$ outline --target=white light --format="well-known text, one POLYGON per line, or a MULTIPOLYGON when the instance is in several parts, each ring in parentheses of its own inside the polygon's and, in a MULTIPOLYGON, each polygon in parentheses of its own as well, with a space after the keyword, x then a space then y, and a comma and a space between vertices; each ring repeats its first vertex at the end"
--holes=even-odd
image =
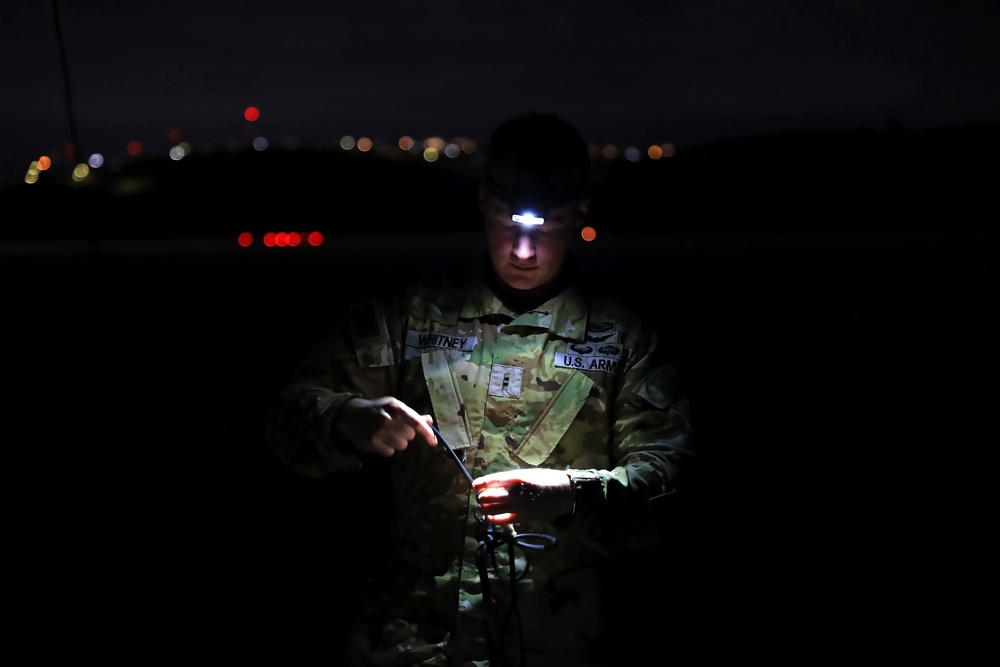
POLYGON ((544 223, 544 218, 534 216, 532 213, 526 213, 522 214, 516 214, 512 215, 512 221, 525 225, 540 225, 544 223))

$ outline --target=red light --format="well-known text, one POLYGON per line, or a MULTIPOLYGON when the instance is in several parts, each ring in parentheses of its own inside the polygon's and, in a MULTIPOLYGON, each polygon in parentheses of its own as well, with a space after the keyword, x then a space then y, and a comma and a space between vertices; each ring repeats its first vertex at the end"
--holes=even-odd
POLYGON ((175 144, 181 141, 183 137, 183 131, 179 128, 170 128, 167 133, 168 141, 175 144))
POLYGON ((253 235, 249 232, 244 232, 238 235, 238 243, 243 247, 249 247, 253 242, 253 235))
POLYGON ((249 106, 244 111, 244 118, 248 121, 253 122, 258 120, 260 116, 260 112, 258 108, 253 106, 249 106))
POLYGON ((315 247, 322 244, 324 239, 322 234, 318 231, 314 231, 309 234, 307 238, 308 244, 315 247))
POLYGON ((275 232, 267 232, 264 236, 262 240, 265 246, 270 247, 275 246, 275 232))
POLYGON ((288 239, 287 244, 292 247, 295 247, 301 244, 302 239, 301 235, 297 232, 290 232, 288 235, 288 239))
POLYGON ((126 149, 129 155, 135 156, 142 152, 142 143, 136 140, 128 142, 126 149))
POLYGON ((288 243, 288 234, 285 232, 278 232, 275 236, 275 245, 282 247, 286 246, 288 243))

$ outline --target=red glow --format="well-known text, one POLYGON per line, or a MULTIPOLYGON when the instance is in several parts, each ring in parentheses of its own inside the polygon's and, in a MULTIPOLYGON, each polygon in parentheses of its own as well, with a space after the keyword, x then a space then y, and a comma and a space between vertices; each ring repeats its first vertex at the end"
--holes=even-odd
POLYGON ((180 141, 183 137, 183 131, 179 128, 172 128, 167 132, 168 141, 172 143, 176 143, 180 141))
POLYGON ((38 168, 40 171, 44 171, 48 170, 51 166, 51 159, 47 156, 44 155, 38 158, 38 168))
POLYGON ((249 232, 244 232, 238 235, 238 243, 243 247, 249 247, 253 242, 253 235, 249 232))
POLYGON ((277 246, 281 247, 285 247, 288 243, 288 234, 285 232, 278 232, 275 236, 274 241, 277 246))
POLYGON ((274 232, 267 232, 264 236, 262 240, 265 246, 270 247, 275 246, 275 236, 276 236, 274 232))
POLYGON ((260 116, 260 112, 258 108, 253 106, 249 106, 244 111, 244 118, 248 121, 253 122, 258 120, 260 116))
POLYGON ((307 238, 309 245, 316 247, 321 245, 324 239, 322 233, 315 231, 309 234, 307 238))
POLYGON ((136 140, 128 142, 126 149, 129 155, 135 156, 140 154, 143 149, 142 143, 136 140))
POLYGON ((585 226, 581 231, 581 236, 584 240, 589 242, 594 240, 596 237, 596 231, 593 227, 585 226))
POLYGON ((295 247, 301 244, 302 238, 300 233, 296 232, 290 232, 288 235, 288 240, 287 242, 288 246, 295 247))

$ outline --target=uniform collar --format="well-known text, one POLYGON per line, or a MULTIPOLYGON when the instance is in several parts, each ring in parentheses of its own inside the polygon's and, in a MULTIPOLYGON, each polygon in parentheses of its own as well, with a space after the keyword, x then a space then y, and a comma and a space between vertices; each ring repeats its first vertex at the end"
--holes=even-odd
POLYGON ((505 316, 513 319, 505 326, 520 326, 545 330, 551 334, 565 339, 583 341, 585 337, 588 314, 588 302, 585 296, 578 288, 571 284, 555 295, 536 307, 519 314, 508 309, 496 295, 485 279, 487 267, 480 266, 468 292, 459 317, 464 320, 481 319, 492 316, 505 316))

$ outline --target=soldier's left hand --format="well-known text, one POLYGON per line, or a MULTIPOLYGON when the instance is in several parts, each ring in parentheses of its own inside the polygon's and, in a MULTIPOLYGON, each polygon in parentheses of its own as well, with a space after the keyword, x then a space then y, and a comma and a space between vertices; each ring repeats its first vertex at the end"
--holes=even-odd
POLYGON ((569 476, 564 470, 540 469, 518 469, 484 475, 474 480, 473 485, 484 518, 491 523, 506 524, 522 521, 552 521, 572 512, 574 507, 574 490, 569 476))

